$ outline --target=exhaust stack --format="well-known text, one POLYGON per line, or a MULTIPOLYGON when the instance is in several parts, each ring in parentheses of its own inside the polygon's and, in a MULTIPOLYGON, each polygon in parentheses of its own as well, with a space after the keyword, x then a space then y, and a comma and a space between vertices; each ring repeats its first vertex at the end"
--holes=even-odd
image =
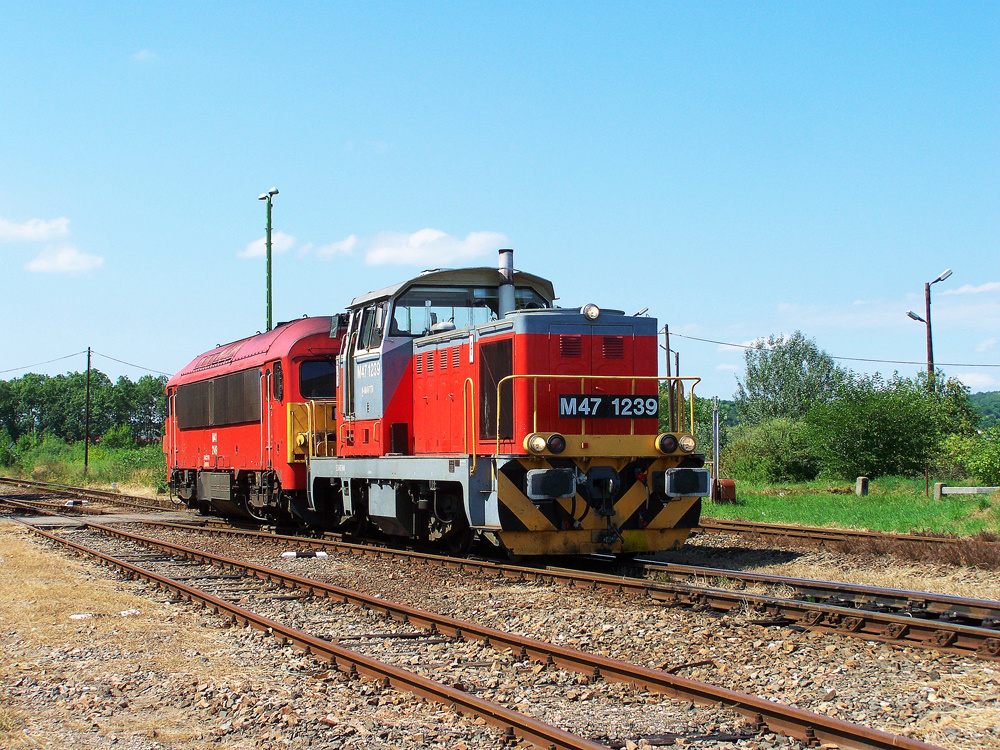
POLYGON ((498 269, 503 278, 499 287, 499 307, 498 312, 500 319, 515 309, 515 289, 513 281, 514 270, 513 265, 513 249, 499 249, 499 265, 498 269))

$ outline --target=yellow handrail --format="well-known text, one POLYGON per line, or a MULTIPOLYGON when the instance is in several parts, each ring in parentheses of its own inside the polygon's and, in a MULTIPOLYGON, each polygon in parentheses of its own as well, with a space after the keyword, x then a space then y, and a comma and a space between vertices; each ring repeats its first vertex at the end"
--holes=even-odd
MULTIPOLYGON (((694 410, 693 389, 700 381, 700 377, 688 376, 636 376, 590 375, 516 374, 505 376, 497 384, 496 450, 499 454, 501 441, 500 432, 500 391, 503 384, 508 381, 512 381, 512 409, 514 404, 513 381, 520 379, 533 379, 533 408, 532 431, 537 432, 538 407, 537 402, 537 383, 539 379, 562 380, 579 379, 582 392, 587 380, 630 380, 633 396, 635 392, 636 381, 669 381, 678 385, 679 415, 683 406, 683 381, 692 381, 689 390, 691 397, 689 403, 689 423, 693 430, 694 410)), ((582 435, 586 435, 586 417, 581 417, 582 435)), ((630 421, 630 431, 634 436, 635 416, 630 421)), ((683 431, 684 425, 680 423, 678 432, 683 431)), ((659 398, 659 389, 657 389, 657 401, 659 398)))

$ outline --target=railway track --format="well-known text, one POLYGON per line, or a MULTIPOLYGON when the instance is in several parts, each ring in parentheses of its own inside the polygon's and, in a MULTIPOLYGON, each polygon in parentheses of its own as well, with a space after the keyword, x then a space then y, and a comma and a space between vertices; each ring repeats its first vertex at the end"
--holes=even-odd
MULTIPOLYGON (((236 529, 147 521, 146 526, 189 532, 260 539, 310 549, 332 550, 357 555, 372 555, 404 558, 456 569, 467 569, 517 580, 535 580, 575 587, 625 591, 648 598, 666 606, 704 608, 722 612, 751 610, 758 615, 757 624, 800 627, 813 630, 990 659, 1000 659, 1000 603, 979 600, 844 584, 842 593, 839 583, 802 580, 799 598, 777 597, 703 585, 667 582, 563 568, 518 566, 483 560, 452 558, 405 550, 236 529), (811 595, 828 601, 809 601, 811 595)), ((731 572, 732 577, 786 586, 796 579, 731 572)), ((724 578, 729 571, 678 565, 689 574, 724 578)))
POLYGON ((792 589, 794 598, 862 610, 888 612, 906 617, 957 623, 1000 631, 1000 601, 862 585, 747 572, 735 570, 674 564, 640 560, 636 562, 646 574, 676 580, 697 579, 710 580, 737 581, 744 585, 756 584, 792 589))
MULTIPOLYGON (((834 543, 860 542, 883 546, 900 545, 919 545, 939 548, 959 543, 964 540, 958 537, 904 534, 860 530, 761 523, 740 520, 707 518, 703 517, 693 533, 733 534, 799 540, 817 544, 834 543)), ((982 540, 977 542, 1000 551, 1000 541, 982 540)))
MULTIPOLYGON (((95 539, 87 546, 35 528, 39 534, 117 567, 129 577, 145 579, 172 590, 188 601, 197 601, 237 623, 263 629, 351 675, 366 675, 391 686, 451 705, 463 713, 474 714, 503 729, 508 739, 523 738, 540 747, 577 748, 602 747, 588 739, 579 737, 475 695, 476 687, 453 685, 387 663, 290 625, 284 618, 269 617, 235 604, 231 598, 253 599, 255 610, 268 600, 300 604, 317 602, 327 606, 351 605, 358 610, 377 613, 441 643, 475 640, 500 653, 515 655, 518 663, 534 662, 542 668, 560 668, 602 683, 630 683, 642 690, 704 705, 721 704, 749 719, 757 731, 779 732, 808 744, 831 743, 844 748, 933 748, 928 744, 648 668, 436 614, 297 575, 88 522, 87 528, 113 542, 112 550, 101 551, 95 539), (256 593, 251 584, 259 583, 265 588, 256 593), (280 593, 289 590, 300 592, 294 596, 280 593)), ((394 640, 418 641, 421 637, 406 633, 394 640)), ((382 638, 384 634, 369 634, 369 638, 382 638)), ((643 704, 643 714, 653 709, 643 704)))
POLYGON ((48 515, 60 515, 66 513, 77 513, 87 515, 103 515, 103 510, 86 505, 79 501, 68 501, 64 503, 54 503, 30 499, 32 496, 20 497, 0 496, 0 505, 27 512, 48 515))
MULTIPOLYGON (((161 527, 209 533, 249 536, 314 548, 422 559, 428 563, 474 568, 510 578, 622 590, 650 598, 666 606, 705 608, 720 612, 750 609, 758 615, 755 624, 801 628, 990 659, 1000 659, 1000 602, 832 582, 642 561, 642 569, 659 578, 670 578, 673 582, 659 581, 573 569, 508 565, 490 561, 450 558, 406 550, 273 534, 212 524, 201 527, 156 522, 161 527), (756 584, 794 591, 791 596, 768 595, 681 581, 690 578, 756 584)), ((766 524, 774 533, 797 532, 807 536, 813 529, 766 524)), ((835 539, 842 530, 819 530, 835 539)), ((51 507, 46 512, 59 512, 59 507, 51 507)), ((45 483, 30 483, 39 489, 45 483)), ((68 494, 72 488, 58 487, 68 494)), ((871 532, 844 532, 867 535, 871 532)), ((751 529, 762 525, 747 524, 751 529)))
POLYGON ((89 499, 94 501, 136 510, 175 510, 185 507, 168 499, 124 495, 116 492, 69 486, 53 483, 6 477, 0 477, 0 484, 40 491, 57 495, 89 499))

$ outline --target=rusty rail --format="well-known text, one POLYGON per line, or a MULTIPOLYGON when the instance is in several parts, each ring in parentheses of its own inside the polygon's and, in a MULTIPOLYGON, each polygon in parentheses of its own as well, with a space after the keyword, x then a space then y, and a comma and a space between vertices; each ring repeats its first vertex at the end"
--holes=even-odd
MULTIPOLYGON (((959 537, 929 536, 849 529, 788 525, 752 522, 735 519, 719 519, 702 517, 699 526, 694 529, 694 533, 718 533, 751 534, 817 541, 877 540, 883 542, 924 544, 936 546, 954 544, 963 540, 959 537)), ((982 543, 1000 548, 1000 542, 986 541, 982 543)))
MULTIPOLYGON (((563 585, 621 590, 648 597, 666 606, 706 606, 718 611, 740 610, 746 607, 786 624, 843 635, 989 659, 1000 659, 1000 630, 857 608, 835 604, 751 594, 746 592, 690 584, 659 582, 625 576, 601 574, 566 568, 518 566, 480 560, 453 558, 410 551, 343 542, 272 534, 263 532, 147 521, 146 525, 208 534, 249 536, 316 549, 333 549, 354 554, 386 556, 402 558, 459 569, 472 569, 516 579, 544 581, 563 585)), ((988 608, 990 602, 979 602, 988 608)))
POLYGON ((115 492, 70 486, 40 481, 6 477, 0 477, 0 483, 25 488, 42 490, 50 493, 75 497, 82 497, 134 509, 151 510, 175 510, 183 506, 168 500, 125 495, 115 492))
MULTIPOLYGON (((430 631, 458 638, 475 638, 494 647, 509 648, 526 658, 556 665, 591 677, 633 684, 642 689, 680 699, 711 705, 720 703, 748 718, 759 728, 793 737, 808 743, 821 742, 833 743, 845 748, 907 748, 911 750, 928 750, 934 746, 908 738, 857 725, 735 691, 610 658, 583 652, 399 604, 323 582, 163 541, 131 534, 118 529, 87 522, 88 527, 114 537, 133 541, 200 562, 242 572, 289 587, 297 588, 315 596, 322 596, 376 611, 394 619, 430 631)), ((542 576, 554 575, 553 571, 534 571, 542 576)))
MULTIPOLYGON (((201 603, 218 615, 227 615, 239 625, 248 625, 271 634, 284 645, 289 644, 328 663, 333 667, 350 675, 361 675, 380 680, 383 684, 453 707, 459 712, 480 717, 491 724, 505 730, 509 737, 519 737, 541 748, 564 750, 607 750, 604 746, 466 692, 372 658, 258 614, 206 592, 35 527, 28 527, 46 538, 98 559, 104 563, 122 570, 129 578, 141 578, 178 593, 183 598, 201 603)), ((208 556, 189 549, 169 545, 170 551, 211 564, 241 568, 245 566, 237 561, 208 556)), ((103 526, 87 524, 100 532, 166 549, 168 545, 103 526)), ((277 581, 278 572, 261 568, 254 572, 260 577, 277 581)))

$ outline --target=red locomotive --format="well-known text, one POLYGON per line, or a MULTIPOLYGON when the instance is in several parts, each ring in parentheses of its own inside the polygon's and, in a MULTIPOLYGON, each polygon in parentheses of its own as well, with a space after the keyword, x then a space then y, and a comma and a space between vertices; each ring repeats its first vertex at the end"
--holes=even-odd
POLYGON ((587 305, 579 309, 556 308, 551 282, 513 269, 511 251, 503 250, 499 268, 438 270, 355 299, 344 316, 297 320, 202 355, 167 383, 169 410, 165 443, 171 491, 202 511, 276 520, 290 516, 314 528, 377 529, 396 538, 442 539, 458 552, 477 535, 515 555, 651 551, 679 546, 699 520, 701 497, 709 495, 709 475, 689 428, 659 433, 659 384, 664 380, 684 416, 683 378, 657 378, 657 321, 587 305))

